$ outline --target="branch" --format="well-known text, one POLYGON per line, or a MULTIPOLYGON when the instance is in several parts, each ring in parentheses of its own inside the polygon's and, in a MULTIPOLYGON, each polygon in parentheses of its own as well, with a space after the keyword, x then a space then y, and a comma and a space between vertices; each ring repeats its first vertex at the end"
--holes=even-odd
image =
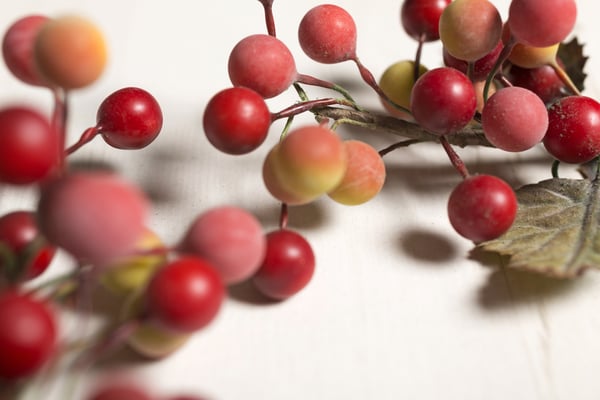
MULTIPOLYGON (((390 116, 363 111, 333 107, 321 107, 310 110, 318 117, 333 119, 337 125, 344 124, 354 125, 374 130, 388 132, 409 139, 413 139, 421 141, 439 142, 439 136, 431 133, 422 128, 417 124, 409 122, 390 116)), ((453 134, 447 135, 447 139, 450 144, 461 147, 474 146, 472 145, 481 146, 494 147, 485 137, 479 124, 468 126, 462 130, 453 134)))

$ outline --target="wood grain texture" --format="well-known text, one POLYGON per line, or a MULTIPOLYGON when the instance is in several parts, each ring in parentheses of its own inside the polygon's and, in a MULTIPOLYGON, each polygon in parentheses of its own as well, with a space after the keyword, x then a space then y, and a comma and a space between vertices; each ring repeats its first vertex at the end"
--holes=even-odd
MULTIPOLYGON (((125 352, 119 356, 130 371, 161 393, 191 391, 213 399, 301 400, 308 399, 595 400, 600 392, 600 341, 596 338, 600 327, 600 274, 591 271, 575 281, 561 282, 491 266, 470 256, 471 244, 454 233, 445 215, 446 198, 459 179, 440 146, 430 142, 400 149, 387 155, 388 179, 382 192, 374 201, 358 207, 343 207, 324 198, 311 205, 290 208, 290 226, 303 233, 313 245, 317 259, 316 276, 304 292, 283 303, 266 302, 247 285, 233 287, 221 314, 211 326, 194 336, 181 351, 159 362, 145 363, 125 352)), ((194 216, 212 206, 224 204, 243 206, 256 215, 268 231, 277 225, 279 207, 262 186, 260 167, 270 145, 276 142, 283 124, 276 123, 266 145, 248 156, 232 157, 213 150, 203 135, 201 125, 203 107, 213 94, 229 85, 225 63, 231 47, 244 36, 265 31, 262 10, 258 1, 207 2, 122 0, 117 2, 69 0, 23 0, 2 3, 0 27, 5 27, 19 16, 36 12, 52 16, 78 12, 93 19, 106 32, 109 49, 109 68, 98 83, 70 95, 69 142, 94 123, 96 108, 107 94, 123 86, 138 85, 154 94, 163 107, 165 124, 160 137, 145 150, 126 152, 109 148, 99 138, 73 155, 74 167, 99 166, 113 168, 142 186, 154 201, 149 225, 170 245, 177 242, 194 216)), ((343 0, 336 1, 354 16, 358 27, 358 56, 377 76, 395 60, 414 57, 415 43, 400 29, 398 2, 343 0)), ((381 107, 375 95, 359 79, 355 66, 349 63, 334 66, 311 63, 301 52, 296 38, 297 25, 305 11, 319 3, 315 0, 298 2, 276 1, 274 7, 278 35, 296 56, 299 71, 341 83, 366 107, 381 107)), ((517 155, 479 148, 457 149, 471 171, 498 174, 515 186, 550 178, 550 158, 539 148, 517 155)), ((599 97, 600 42, 596 41, 598 4, 582 0, 576 32, 590 54, 586 95, 599 97)), ((28 102, 50 113, 52 99, 44 90, 28 87, 14 80, 4 68, 0 68, 0 103, 28 102)), ((0 212, 35 206, 36 193, 32 190, 0 186, 0 212)), ((381 149, 397 139, 392 135, 345 128, 345 137, 361 137, 381 149)), ((427 44, 424 50, 424 62, 431 68, 442 62, 439 44, 427 44)), ((268 102, 275 112, 297 101, 292 91, 268 102)), ((84 375, 80 392, 106 370, 84 375)), ((53 267, 55 272, 68 267, 69 257, 60 257, 53 267)), ((492 1, 506 17, 508 0, 492 1)), ((309 96, 323 96, 326 92, 308 87, 309 96)), ((561 174, 577 176, 575 170, 565 166, 561 174)), ((309 116, 297 118, 297 124, 313 122, 309 116)), ((55 390, 49 400, 63 398, 55 390)))

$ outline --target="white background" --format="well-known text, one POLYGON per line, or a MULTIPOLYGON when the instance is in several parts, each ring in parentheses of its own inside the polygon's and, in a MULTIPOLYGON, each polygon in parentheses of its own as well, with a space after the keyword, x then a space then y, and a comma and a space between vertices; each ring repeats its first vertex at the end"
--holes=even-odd
MULTIPOLYGON (((382 194, 370 203, 357 207, 344 207, 324 198, 311 205, 290 209, 290 227, 302 233, 312 244, 317 257, 317 269, 312 282, 302 293, 282 303, 265 303, 246 286, 233 289, 215 323, 197 334, 178 352, 160 362, 145 362, 127 355, 123 357, 134 373, 157 393, 193 392, 214 399, 306 400, 311 399, 585 400, 600 397, 600 275, 592 270, 573 282, 559 282, 485 265, 468 257, 472 244, 456 235, 449 225, 444 206, 450 190, 460 180, 439 146, 423 145, 397 151, 387 156, 388 178, 382 194)), ((261 161, 283 126, 275 123, 267 143, 251 155, 239 157, 223 155, 211 147, 203 135, 201 123, 203 108, 213 94, 229 85, 226 67, 229 51, 237 41, 250 34, 265 32, 262 7, 257 0, 217 1, 161 1, 21 0, 1 3, 0 30, 25 14, 40 13, 52 16, 75 13, 92 19, 105 33, 111 54, 108 68, 100 80, 88 88, 73 92, 70 101, 69 142, 95 123, 96 108, 106 95, 121 87, 135 85, 152 92, 163 107, 165 123, 161 136, 147 149, 128 153, 108 147, 99 138, 75 154, 72 161, 106 163, 146 190, 155 201, 149 225, 169 244, 175 244, 195 215, 215 205, 232 204, 248 208, 269 231, 277 226, 278 205, 265 190, 260 177, 261 161)), ((399 22, 400 1, 337 1, 354 16, 358 29, 358 56, 378 77, 391 62, 412 58, 417 46, 403 31, 399 22)), ((278 35, 294 53, 299 71, 343 84, 365 106, 380 108, 374 94, 362 83, 353 64, 321 65, 310 61, 299 49, 295 32, 302 15, 318 1, 276 1, 274 7, 278 35)), ((458 150, 472 172, 493 172, 516 186, 550 177, 550 160, 540 148, 518 155, 479 149, 458 150)), ((600 7, 590 0, 580 0, 579 19, 574 32, 587 46, 589 76, 585 95, 598 96, 598 59, 600 48, 594 31, 600 7)), ((0 66, 0 105, 25 101, 49 113, 52 105, 47 91, 23 85, 0 66)), ((0 186, 0 212, 34 206, 35 194, 26 190, 0 186)), ((395 140, 391 136, 356 130, 352 133, 381 148, 395 140)), ((430 68, 440 64, 440 48, 438 43, 425 45, 424 62, 430 68)), ((298 100, 292 90, 268 102, 274 112, 298 100)), ((508 0, 494 3, 505 18, 508 0)), ((69 259, 59 258, 52 268, 59 271, 69 259)), ((64 399, 57 391, 42 398, 64 399)), ((327 93, 306 88, 313 97, 327 93)), ((577 175, 567 168, 564 175, 577 175)))

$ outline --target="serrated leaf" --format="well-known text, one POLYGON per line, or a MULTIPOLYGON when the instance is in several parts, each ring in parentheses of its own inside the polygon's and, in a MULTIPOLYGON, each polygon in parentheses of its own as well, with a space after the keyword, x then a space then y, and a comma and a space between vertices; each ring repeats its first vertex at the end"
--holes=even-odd
POLYGON ((563 64, 565 71, 575 85, 580 91, 584 91, 584 84, 587 74, 583 71, 588 58, 583 52, 583 44, 579 44, 577 37, 574 37, 571 41, 560 44, 557 55, 560 60, 563 64))
POLYGON ((497 253, 508 257, 508 267, 532 271, 559 278, 570 278, 580 275, 586 268, 600 268, 600 184, 597 180, 553 178, 534 184, 524 186, 516 191, 519 207, 515 222, 509 231, 497 239, 479 244, 476 248, 483 251, 497 253))

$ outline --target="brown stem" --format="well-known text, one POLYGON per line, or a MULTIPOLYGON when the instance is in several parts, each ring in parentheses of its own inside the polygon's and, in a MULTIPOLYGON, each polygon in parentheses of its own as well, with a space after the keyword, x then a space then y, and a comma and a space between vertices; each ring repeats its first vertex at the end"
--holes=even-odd
MULTIPOLYGON (((356 105, 355 101, 352 97, 348 91, 342 87, 334 83, 327 81, 308 75, 299 73, 296 78, 296 83, 300 83, 308 85, 320 87, 333 90, 341 94, 345 98, 356 105)), ((354 107, 357 108, 357 106, 354 107)))
POLYGON ((286 229, 288 222, 288 207, 287 203, 282 203, 281 206, 280 216, 279 225, 280 229, 286 229))
POLYGON ((58 160, 59 163, 58 168, 59 174, 64 173, 65 167, 66 128, 66 123, 68 115, 67 92, 59 88, 53 89, 54 107, 52 118, 52 127, 58 133, 59 139, 59 146, 57 150, 59 154, 58 160))
POLYGON ((267 30, 269 35, 275 37, 276 37, 276 32, 274 19, 272 9, 272 5, 274 0, 259 0, 262 5, 263 5, 267 30))
MULTIPOLYGON (((360 111, 336 107, 325 107, 310 110, 318 117, 333 119, 337 125, 344 124, 355 125, 364 128, 377 131, 381 131, 397 135, 407 139, 416 139, 423 142, 439 142, 440 136, 431 133, 414 123, 406 121, 387 115, 378 114, 365 111, 360 111)), ((460 147, 474 146, 479 146, 494 147, 486 138, 479 124, 467 127, 446 137, 447 142, 460 147)))
POLYGON ((459 173, 463 178, 466 178, 470 175, 464 163, 458 154, 454 150, 451 145, 448 141, 446 135, 442 135, 439 140, 447 154, 452 164, 459 173))
POLYGON ((381 157, 382 157, 395 150, 399 148, 407 147, 413 144, 415 144, 421 142, 420 140, 416 139, 407 139, 395 143, 383 149, 378 152, 381 157))
POLYGON ((420 69, 422 50, 425 40, 426 36, 423 32, 419 37, 417 49, 415 57, 414 67, 413 74, 414 82, 416 82, 420 76, 420 69))
POLYGON ((288 107, 276 113, 271 114, 271 120, 274 121, 278 119, 287 118, 294 116, 313 109, 337 104, 344 105, 353 106, 346 101, 338 99, 328 98, 318 99, 301 102, 288 107))
POLYGON ((411 111, 408 109, 399 105, 392 100, 385 94, 381 88, 377 83, 376 80, 372 74, 360 61, 357 57, 352 59, 358 67, 360 74, 364 82, 368 84, 382 99, 388 103, 393 107, 410 115, 411 115, 411 111))

